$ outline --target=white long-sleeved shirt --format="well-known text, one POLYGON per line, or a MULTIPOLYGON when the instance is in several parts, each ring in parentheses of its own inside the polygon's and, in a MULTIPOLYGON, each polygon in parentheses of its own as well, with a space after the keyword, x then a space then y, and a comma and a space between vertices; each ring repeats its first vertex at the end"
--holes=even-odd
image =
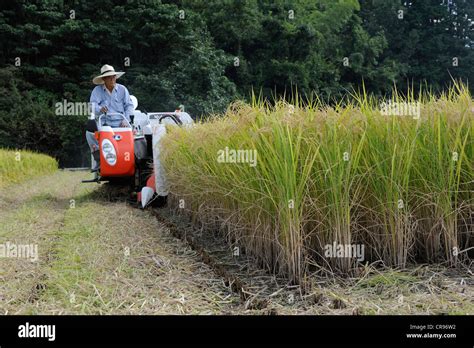
MULTIPOLYGON (((107 114, 114 113, 120 113, 124 115, 128 121, 130 121, 130 117, 133 113, 134 109, 128 89, 124 86, 120 84, 116 84, 112 92, 108 91, 104 84, 95 87, 92 91, 90 101, 92 105, 92 109, 95 115, 99 115, 102 107, 106 106, 108 110, 107 114)), ((117 115, 107 115, 107 124, 113 127, 119 127, 123 119, 117 115)))

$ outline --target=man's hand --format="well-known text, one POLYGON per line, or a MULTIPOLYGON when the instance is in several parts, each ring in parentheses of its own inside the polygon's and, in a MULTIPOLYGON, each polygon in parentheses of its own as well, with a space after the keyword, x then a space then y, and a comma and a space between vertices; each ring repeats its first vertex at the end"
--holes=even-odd
POLYGON ((126 121, 122 121, 120 125, 121 128, 128 127, 129 127, 129 125, 126 121))
POLYGON ((105 106, 103 106, 100 110, 101 113, 106 113, 108 110, 109 109, 105 106))

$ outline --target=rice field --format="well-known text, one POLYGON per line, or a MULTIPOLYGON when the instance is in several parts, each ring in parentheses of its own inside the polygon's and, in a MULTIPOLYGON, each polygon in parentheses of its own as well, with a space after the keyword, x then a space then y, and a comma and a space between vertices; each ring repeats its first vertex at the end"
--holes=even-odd
POLYGON ((474 188, 473 173, 474 145, 474 104, 468 90, 460 84, 439 96, 422 93, 415 99, 412 92, 405 97, 395 92, 391 100, 382 101, 361 92, 331 107, 315 99, 303 102, 297 96, 292 104, 281 101, 271 103, 255 98, 251 103, 237 102, 230 106, 225 114, 197 124, 192 128, 171 128, 163 142, 162 158, 177 209, 192 216, 196 222, 213 224, 225 233, 232 247, 256 256, 263 266, 274 272, 285 275, 295 282, 301 282, 313 272, 349 274, 366 263, 402 268, 414 263, 442 263, 450 266, 470 262, 469 255, 474 244, 474 188), (393 105, 416 105, 419 114, 389 114, 381 108, 382 102, 393 105))
POLYGON ((0 149, 0 187, 5 186, 9 184, 18 183, 26 179, 51 173, 58 169, 58 164, 56 160, 46 155, 24 150, 12 150, 0 149))

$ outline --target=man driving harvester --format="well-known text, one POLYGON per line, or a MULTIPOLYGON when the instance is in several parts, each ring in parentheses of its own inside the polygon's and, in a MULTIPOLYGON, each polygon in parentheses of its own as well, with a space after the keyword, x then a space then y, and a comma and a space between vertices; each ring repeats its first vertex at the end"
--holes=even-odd
MULTIPOLYGON (((123 114, 130 123, 130 116, 133 115, 134 107, 129 92, 125 86, 116 83, 116 80, 124 74, 124 72, 116 72, 112 66, 105 64, 101 69, 101 74, 93 78, 92 82, 97 85, 92 91, 90 101, 94 115, 106 114, 105 121, 108 125, 115 128, 128 126, 118 114, 123 114)), ((98 142, 94 135, 93 128, 89 123, 86 133, 86 138, 96 164, 92 171, 97 171, 99 168, 99 158, 100 158, 98 142)))

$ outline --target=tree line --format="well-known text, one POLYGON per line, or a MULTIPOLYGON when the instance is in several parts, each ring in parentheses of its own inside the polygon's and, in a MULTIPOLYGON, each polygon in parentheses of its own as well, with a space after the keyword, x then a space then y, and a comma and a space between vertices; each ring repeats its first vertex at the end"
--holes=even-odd
POLYGON ((30 148, 56 156, 64 166, 82 165, 89 160, 83 134, 86 116, 56 115, 54 106, 64 101, 81 102, 88 101, 92 85, 91 80, 105 62, 126 73, 118 82, 126 85, 139 100, 141 110, 156 111, 172 111, 181 103, 195 117, 224 111, 229 103, 237 99, 248 99, 252 91, 266 98, 289 96, 296 89, 301 96, 313 95, 329 102, 338 100, 363 84, 368 92, 381 96, 389 94, 394 86, 403 91, 409 86, 425 86, 434 92, 442 91, 453 79, 472 80, 474 68, 473 39, 474 2, 462 0, 293 0, 216 0, 212 1, 196 0, 104 0, 99 2, 79 0, 53 0, 2 2, 0 13, 0 147, 30 148))

